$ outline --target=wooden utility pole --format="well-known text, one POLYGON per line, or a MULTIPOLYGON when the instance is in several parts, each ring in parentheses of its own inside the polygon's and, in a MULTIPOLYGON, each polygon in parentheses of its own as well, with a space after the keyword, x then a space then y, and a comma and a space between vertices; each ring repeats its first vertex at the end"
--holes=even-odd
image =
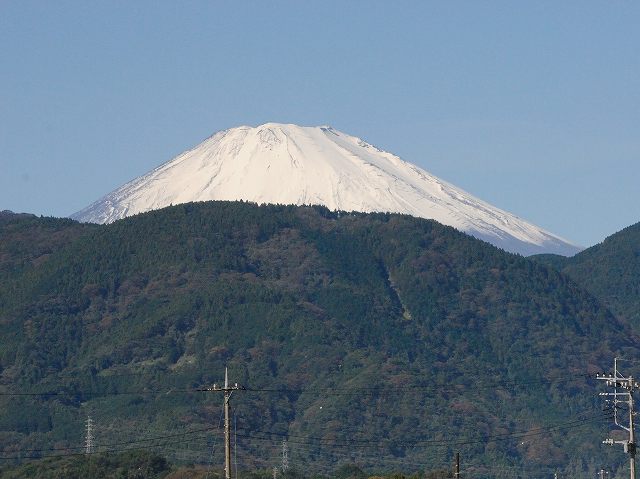
POLYGON ((211 387, 203 390, 206 391, 224 392, 224 416, 225 420, 224 429, 225 451, 225 479, 231 479, 231 449, 230 400, 233 391, 245 389, 236 383, 232 386, 229 385, 228 378, 228 371, 225 367, 225 377, 224 386, 219 386, 215 384, 211 387))

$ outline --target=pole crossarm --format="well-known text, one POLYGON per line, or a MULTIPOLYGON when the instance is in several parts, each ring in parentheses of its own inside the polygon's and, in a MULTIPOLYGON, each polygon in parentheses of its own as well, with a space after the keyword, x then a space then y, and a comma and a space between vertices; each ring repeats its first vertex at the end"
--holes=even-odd
POLYGON ((213 386, 205 388, 199 389, 196 390, 198 391, 215 392, 232 392, 238 390, 246 390, 246 388, 235 383, 234 385, 230 386, 221 386, 214 384, 213 386))

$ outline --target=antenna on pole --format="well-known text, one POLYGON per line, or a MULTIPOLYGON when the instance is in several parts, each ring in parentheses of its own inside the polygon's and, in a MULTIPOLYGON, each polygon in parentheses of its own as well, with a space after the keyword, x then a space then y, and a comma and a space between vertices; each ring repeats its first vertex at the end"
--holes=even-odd
POLYGON ((215 384, 211 387, 200 390, 203 391, 224 392, 224 413, 225 423, 224 428, 225 450, 225 479, 231 479, 231 441, 230 408, 230 399, 233 391, 245 389, 237 383, 233 385, 229 385, 228 376, 228 368, 225 367, 225 375, 224 386, 219 386, 215 384))
POLYGON ((603 392, 599 393, 600 396, 613 397, 605 401, 613 403, 614 417, 614 422, 616 426, 628 432, 629 436, 628 440, 616 441, 611 438, 606 439, 602 442, 609 445, 618 444, 622 444, 625 453, 629 454, 630 466, 630 479, 635 479, 635 461, 636 449, 634 421, 635 414, 634 409, 634 392, 639 386, 632 376, 627 377, 622 374, 618 367, 619 358, 614 358, 614 374, 597 374, 596 379, 605 381, 606 385, 613 388, 613 392, 603 392), (621 416, 618 413, 618 409, 625 410, 620 405, 626 405, 628 412, 628 423, 623 424, 621 416))
POLYGON ((93 432, 93 421, 91 417, 87 416, 86 424, 85 441, 85 454, 91 454, 94 452, 94 448, 93 439, 94 439, 93 432))

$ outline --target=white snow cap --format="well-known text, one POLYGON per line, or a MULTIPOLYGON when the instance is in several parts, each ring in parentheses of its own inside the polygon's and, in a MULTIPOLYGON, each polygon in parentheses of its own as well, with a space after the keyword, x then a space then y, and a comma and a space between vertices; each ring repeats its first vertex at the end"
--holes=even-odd
POLYGON ((243 126, 218 132, 200 144, 142 176, 124 185, 72 216, 81 222, 109 223, 128 216, 182 203, 213 200, 242 200, 263 204, 323 205, 332 210, 402 213, 435 220, 493 244, 508 251, 522 254, 553 253, 569 256, 579 252, 580 248, 513 215, 490 205, 418 167, 355 137, 343 133, 328 126, 304 127, 291 124, 268 123, 255 127, 243 126))

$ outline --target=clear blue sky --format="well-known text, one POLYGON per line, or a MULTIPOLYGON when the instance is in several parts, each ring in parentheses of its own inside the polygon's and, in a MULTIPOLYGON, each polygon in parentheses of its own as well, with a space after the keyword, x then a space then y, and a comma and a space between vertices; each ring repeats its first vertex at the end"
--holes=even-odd
POLYGON ((640 2, 630 1, 345 1, 120 1, 92 2, 1 0, 0 5, 0 209, 64 217, 195 144, 219 129, 274 121, 311 125, 328 124, 397 154, 481 198, 579 244, 590 246, 640 218, 640 2))

